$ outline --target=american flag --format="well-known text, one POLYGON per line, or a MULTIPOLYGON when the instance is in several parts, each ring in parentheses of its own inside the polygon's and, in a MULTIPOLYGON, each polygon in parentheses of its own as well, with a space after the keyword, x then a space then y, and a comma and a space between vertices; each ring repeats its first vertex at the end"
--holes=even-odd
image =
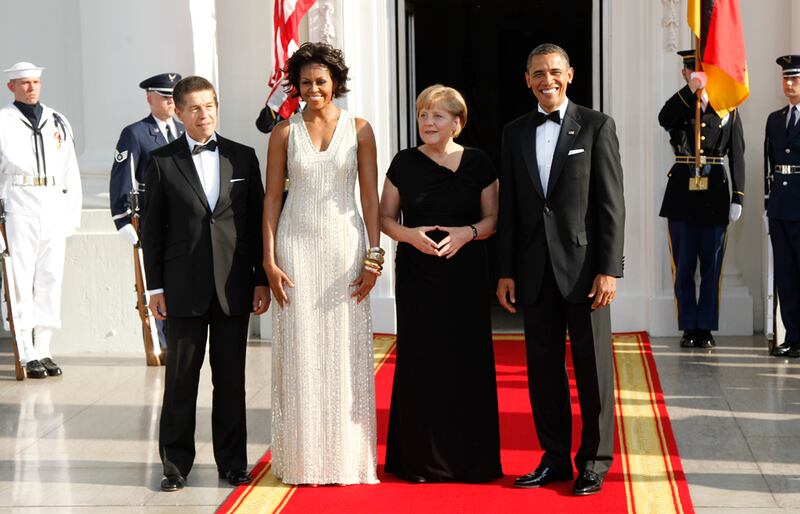
POLYGON ((285 77, 284 68, 287 60, 299 46, 299 35, 298 26, 301 19, 313 5, 316 0, 275 0, 274 7, 274 56, 275 60, 274 69, 269 81, 271 90, 267 100, 268 107, 277 112, 285 119, 289 118, 299 105, 299 98, 292 98, 283 91, 283 84, 285 77))

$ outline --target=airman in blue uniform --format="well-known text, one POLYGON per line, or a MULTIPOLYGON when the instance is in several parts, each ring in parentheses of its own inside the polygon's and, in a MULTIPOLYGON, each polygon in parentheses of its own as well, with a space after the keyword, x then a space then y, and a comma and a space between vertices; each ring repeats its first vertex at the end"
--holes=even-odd
POLYGON ((774 274, 781 314, 786 330, 785 341, 773 349, 773 356, 800 358, 800 122, 800 55, 785 55, 775 60, 782 68, 783 91, 789 102, 786 106, 770 114, 767 118, 764 151, 765 173, 765 206, 774 260, 774 274))
MULTIPOLYGON (((120 135, 115 151, 110 180, 110 202, 112 217, 119 233, 133 245, 139 240, 131 224, 131 208, 130 193, 135 189, 141 193, 145 192, 144 183, 144 173, 150 152, 172 141, 184 133, 184 125, 173 119, 174 107, 172 92, 174 85, 181 79, 181 75, 176 73, 165 73, 148 78, 140 83, 139 87, 146 90, 147 100, 151 113, 143 119, 125 127, 120 135)), ((140 195, 140 209, 143 205, 144 197, 140 195)))
MULTIPOLYGON (((120 235, 130 244, 135 245, 139 239, 138 234, 131 223, 132 209, 131 194, 134 190, 138 192, 139 213, 143 212, 146 188, 144 183, 145 169, 151 152, 183 135, 184 125, 173 118, 175 108, 172 96, 173 88, 182 77, 177 73, 164 73, 145 79, 138 86, 145 90, 151 113, 143 119, 125 127, 120 135, 115 151, 110 177, 110 203, 112 218, 120 235)), ((166 349, 166 340, 163 323, 158 321, 159 343, 164 354, 166 349)))
POLYGON ((700 139, 701 164, 699 178, 695 180, 695 115, 697 90, 705 86, 706 76, 701 72, 691 72, 695 67, 695 51, 680 51, 684 61, 683 74, 687 84, 666 102, 659 114, 659 123, 669 134, 676 160, 668 173, 668 180, 659 216, 667 218, 674 277, 674 290, 677 304, 679 329, 683 331, 680 347, 710 348, 716 345, 711 332, 718 329, 720 282, 728 222, 734 222, 741 216, 744 193, 744 141, 742 125, 738 111, 734 110, 720 117, 708 103, 707 97, 701 98, 700 139), (696 292, 695 275, 699 259, 701 280, 699 298, 696 292), (727 175, 723 162, 727 155, 730 171, 727 175))

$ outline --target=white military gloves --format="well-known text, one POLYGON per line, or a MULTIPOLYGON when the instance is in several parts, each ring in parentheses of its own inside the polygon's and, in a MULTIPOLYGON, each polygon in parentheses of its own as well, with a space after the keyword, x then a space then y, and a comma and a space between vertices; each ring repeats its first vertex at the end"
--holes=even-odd
POLYGON ((739 204, 731 203, 729 213, 729 221, 733 223, 737 221, 741 217, 742 211, 742 206, 739 204))
POLYGON ((127 224, 118 230, 118 232, 123 239, 131 245, 135 245, 139 240, 138 236, 135 230, 131 224, 127 224))
POLYGON ((693 92, 699 89, 705 88, 708 79, 706 73, 701 71, 694 71, 689 76, 690 86, 693 92))

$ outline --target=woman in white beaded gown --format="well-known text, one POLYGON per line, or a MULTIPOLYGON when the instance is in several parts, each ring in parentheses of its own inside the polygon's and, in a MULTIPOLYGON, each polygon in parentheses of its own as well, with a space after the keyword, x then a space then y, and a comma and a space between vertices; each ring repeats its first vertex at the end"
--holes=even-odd
POLYGON ((377 483, 376 428, 371 317, 368 296, 381 270, 382 252, 379 247, 376 144, 370 124, 337 107, 331 100, 346 93, 347 71, 341 51, 322 43, 304 43, 287 62, 288 90, 306 102, 305 110, 276 125, 269 140, 264 217, 264 266, 277 307, 273 309, 272 393, 272 464, 275 476, 289 484, 336 484, 377 483), (355 181, 359 182, 363 221, 355 199, 355 181), (281 210, 286 175, 290 178, 286 202, 281 210))

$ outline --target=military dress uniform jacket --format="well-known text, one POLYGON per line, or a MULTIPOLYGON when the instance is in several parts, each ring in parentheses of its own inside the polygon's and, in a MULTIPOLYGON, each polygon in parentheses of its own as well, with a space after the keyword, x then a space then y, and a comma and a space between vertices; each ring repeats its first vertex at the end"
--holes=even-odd
MULTIPOLYGON (((694 165, 674 163, 668 174, 668 181, 659 216, 671 219, 708 224, 728 224, 731 203, 742 204, 745 181, 744 170, 744 151, 745 147, 741 120, 737 110, 731 112, 726 124, 709 105, 701 116, 701 155, 708 157, 728 157, 731 185, 730 192, 724 165, 720 164, 705 165, 700 174, 708 176, 708 189, 703 191, 689 191, 689 178, 694 175, 694 165)), ((695 105, 696 97, 686 85, 669 99, 659 113, 659 123, 670 133, 670 142, 676 156, 694 156, 695 140, 695 105)))
POLYGON ((800 174, 779 174, 774 171, 775 165, 787 165, 800 166, 800 123, 796 124, 787 134, 786 125, 788 106, 774 112, 769 115, 767 120, 764 152, 765 170, 765 206, 769 218, 796 221, 800 221, 800 174))
MULTIPOLYGON (((139 121, 125 127, 120 136, 116 147, 110 180, 110 204, 112 216, 117 230, 130 223, 131 210, 130 193, 133 189, 131 173, 131 159, 135 170, 135 179, 138 185, 144 184, 145 169, 151 152, 156 149, 167 144, 166 134, 162 134, 152 114, 139 121)), ((184 126, 176 120, 175 124, 177 134, 172 134, 175 139, 179 138, 184 132, 184 126)), ((140 197, 140 213, 144 213, 145 194, 140 197)))
POLYGON ((5 209, 9 213, 39 218, 48 228, 65 237, 73 234, 80 224, 82 197, 80 177, 71 126, 63 115, 42 104, 43 111, 36 132, 29 126, 30 122, 13 103, 0 109, 0 199, 5 200, 5 209))

